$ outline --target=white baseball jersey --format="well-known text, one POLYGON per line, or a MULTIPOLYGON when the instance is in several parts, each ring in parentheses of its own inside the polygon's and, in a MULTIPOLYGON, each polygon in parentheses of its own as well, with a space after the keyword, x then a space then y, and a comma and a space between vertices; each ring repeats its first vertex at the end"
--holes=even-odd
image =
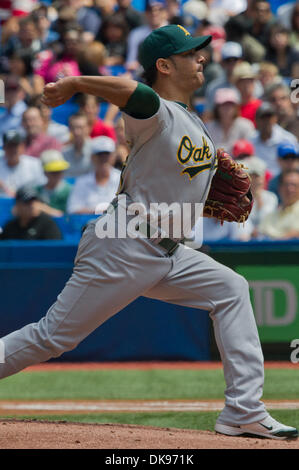
MULTIPOLYGON (((144 204, 147 209, 151 203, 192 203, 190 207, 194 207, 195 203, 204 203, 207 197, 210 185, 216 166, 216 149, 203 123, 195 113, 190 112, 181 104, 160 98, 160 107, 156 114, 147 119, 136 119, 124 113, 125 131, 131 150, 121 177, 121 185, 119 191, 127 193, 133 201, 144 204)), ((194 225, 196 219, 194 213, 190 213, 190 225, 194 225)))

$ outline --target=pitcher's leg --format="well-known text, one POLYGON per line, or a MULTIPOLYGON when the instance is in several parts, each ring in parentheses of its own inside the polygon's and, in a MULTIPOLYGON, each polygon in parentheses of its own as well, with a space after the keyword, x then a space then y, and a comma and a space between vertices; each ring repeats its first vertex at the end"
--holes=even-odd
POLYGON ((225 392, 225 407, 218 419, 219 422, 239 424, 253 422, 263 419, 267 416, 264 405, 260 400, 263 392, 264 378, 264 364, 262 351, 250 300, 248 283, 242 277, 237 280, 229 279, 234 285, 230 287, 231 298, 224 302, 220 308, 216 308, 210 315, 213 322, 215 337, 222 361, 227 388, 225 392))
POLYGON ((238 424, 253 422, 264 418, 268 415, 263 404, 260 400, 262 393, 264 377, 263 357, 256 325, 250 300, 248 284, 243 277, 204 254, 185 247, 180 247, 172 258, 173 262, 173 267, 170 273, 157 285, 148 292, 146 296, 194 308, 201 308, 210 312, 214 327, 216 340, 223 363, 225 380, 227 387, 225 393, 226 400, 224 409, 219 417, 219 421, 238 424))
POLYGON ((114 314, 118 312, 167 274, 171 266, 168 258, 155 256, 157 249, 144 240, 120 239, 106 240, 99 240, 94 233, 94 228, 89 227, 79 247, 73 274, 63 290, 45 316, 39 322, 31 324, 2 338, 5 352, 5 362, 0 365, 0 378, 8 376, 19 371, 28 366, 48 360, 76 347, 76 345, 114 314))

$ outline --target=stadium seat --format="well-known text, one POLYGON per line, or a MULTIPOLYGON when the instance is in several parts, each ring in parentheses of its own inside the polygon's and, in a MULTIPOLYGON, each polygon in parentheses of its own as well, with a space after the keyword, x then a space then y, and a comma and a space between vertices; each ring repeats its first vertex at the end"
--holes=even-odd
POLYGON ((272 0, 270 1, 271 7, 272 12, 275 16, 280 8, 280 12, 282 12, 284 10, 286 11, 291 5, 295 3, 295 0, 290 1, 288 0, 272 0))
POLYGON ((81 235, 82 228, 87 224, 87 222, 98 217, 99 217, 99 215, 91 214, 71 214, 69 215, 68 216, 68 223, 70 228, 70 232, 73 234, 77 234, 81 235))
POLYGON ((62 105, 55 108, 52 111, 51 119, 52 119, 57 122, 64 125, 68 125, 68 120, 71 115, 77 112, 79 107, 75 100, 75 97, 74 97, 62 105))
POLYGON ((60 230, 63 236, 63 239, 67 241, 72 241, 77 240, 81 237, 82 229, 86 223, 90 220, 98 217, 98 215, 92 214, 66 214, 61 217, 53 217, 53 219, 56 223, 60 230))
POLYGON ((68 217, 67 216, 64 216, 60 217, 52 217, 55 222, 60 230, 63 236, 63 239, 69 239, 73 235, 70 228, 68 221, 68 217))
POLYGON ((11 219, 13 217, 12 210, 13 207, 15 203, 15 199, 14 198, 10 198, 0 197, 0 227, 3 227, 7 221, 11 219))
POLYGON ((74 185, 75 181, 76 181, 76 177, 67 177, 63 179, 68 183, 72 185, 74 185))

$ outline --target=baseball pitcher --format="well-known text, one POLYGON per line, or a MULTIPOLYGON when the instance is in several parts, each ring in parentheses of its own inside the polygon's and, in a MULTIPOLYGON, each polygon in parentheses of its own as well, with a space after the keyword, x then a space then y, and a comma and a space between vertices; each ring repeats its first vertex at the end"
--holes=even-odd
POLYGON ((54 107, 61 105, 78 92, 96 95, 116 105, 121 109, 125 123, 126 134, 131 150, 123 170, 118 192, 105 214, 88 224, 80 241, 72 275, 55 302, 39 322, 31 324, 2 338, 6 361, 0 365, 0 377, 6 377, 34 364, 46 361, 74 348, 89 334, 140 295, 180 305, 209 311, 223 365, 226 384, 224 408, 217 419, 215 431, 232 436, 251 434, 276 439, 284 439, 299 436, 296 429, 277 422, 268 413, 261 399, 264 379, 263 357, 250 299, 247 281, 229 268, 220 264, 205 254, 181 244, 184 234, 174 236, 161 230, 158 223, 146 213, 153 203, 188 205, 190 225, 196 220, 195 207, 198 202, 204 206, 203 215, 231 221, 246 221, 252 206, 249 177, 240 165, 236 165, 224 151, 217 149, 201 120, 189 109, 192 93, 203 84, 204 59, 200 52, 211 40, 211 36, 193 37, 180 25, 169 25, 155 30, 145 39, 140 50, 140 61, 145 71, 146 84, 122 77, 68 77, 45 86, 43 100, 45 104, 54 107), (101 237, 104 225, 128 226, 127 236, 101 237))

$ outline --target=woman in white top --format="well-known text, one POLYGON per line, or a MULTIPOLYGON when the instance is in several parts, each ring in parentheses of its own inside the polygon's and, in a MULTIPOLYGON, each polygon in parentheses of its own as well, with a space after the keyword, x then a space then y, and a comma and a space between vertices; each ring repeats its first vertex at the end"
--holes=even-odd
POLYGON ((254 133, 255 129, 253 123, 247 119, 239 116, 239 98, 237 92, 231 88, 220 88, 215 92, 213 115, 214 119, 206 123, 206 126, 211 136, 215 143, 216 147, 221 148, 223 147, 228 153, 232 152, 232 149, 235 142, 240 139, 249 139, 254 133))

